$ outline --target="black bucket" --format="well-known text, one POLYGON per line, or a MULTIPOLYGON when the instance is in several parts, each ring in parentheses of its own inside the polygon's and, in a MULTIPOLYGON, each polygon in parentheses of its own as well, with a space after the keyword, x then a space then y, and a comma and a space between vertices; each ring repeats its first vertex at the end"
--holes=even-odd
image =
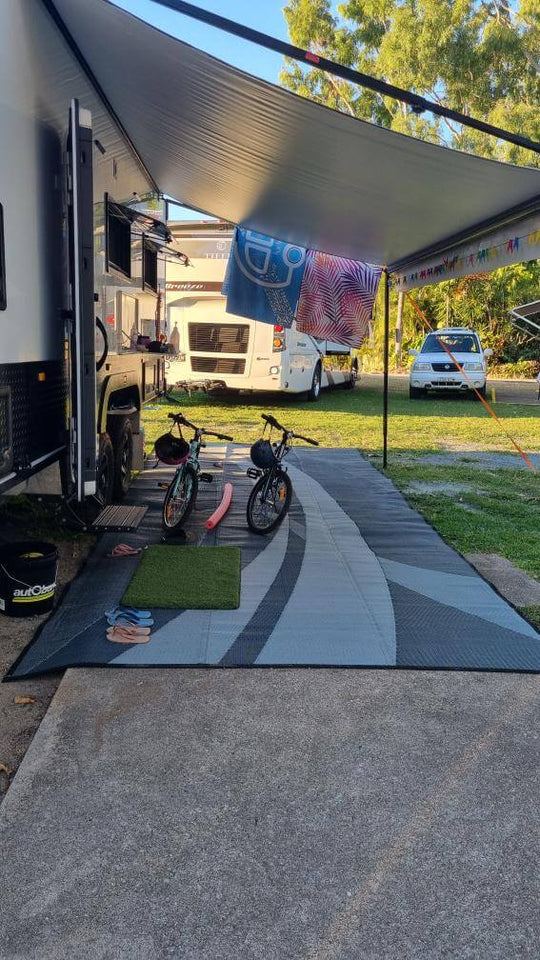
POLYGON ((52 609, 54 601, 58 563, 58 550, 54 544, 36 541, 26 541, 0 546, 0 611, 7 615, 23 617, 46 613, 52 609))

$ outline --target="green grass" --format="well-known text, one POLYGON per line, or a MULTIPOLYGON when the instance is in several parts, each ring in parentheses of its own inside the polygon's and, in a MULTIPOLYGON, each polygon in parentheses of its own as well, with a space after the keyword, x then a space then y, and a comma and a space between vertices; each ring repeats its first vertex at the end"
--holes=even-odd
POLYGON ((449 543, 463 553, 498 553, 536 577, 540 578, 540 487, 537 475, 525 470, 482 470, 454 465, 434 466, 414 464, 390 464, 388 474, 405 494, 411 505, 418 509, 449 543), (433 493, 417 493, 409 489, 409 484, 415 480, 424 482, 461 483, 472 488, 455 494, 433 493))
MULTIPOLYGON (((194 423, 231 434, 238 443, 251 443, 261 434, 261 412, 271 412, 278 420, 295 431, 317 439, 322 446, 357 447, 368 453, 381 453, 382 403, 380 389, 362 386, 354 391, 335 390, 323 393, 318 403, 312 403, 287 396, 265 395, 233 399, 201 394, 177 395, 182 406, 160 405, 146 410, 144 420, 148 451, 159 434, 168 429, 167 412, 182 410, 194 423)), ((406 395, 392 394, 390 398, 389 452, 427 452, 447 449, 469 451, 473 449, 515 452, 514 447, 480 403, 461 399, 454 400, 433 398, 411 402, 406 395)), ((527 451, 540 449, 540 409, 536 407, 500 404, 495 409, 505 428, 527 451)))
POLYGON ((241 550, 234 547, 189 547, 169 545, 160 545, 147 548, 122 600, 124 605, 142 608, 193 609, 236 609, 240 604, 241 550))

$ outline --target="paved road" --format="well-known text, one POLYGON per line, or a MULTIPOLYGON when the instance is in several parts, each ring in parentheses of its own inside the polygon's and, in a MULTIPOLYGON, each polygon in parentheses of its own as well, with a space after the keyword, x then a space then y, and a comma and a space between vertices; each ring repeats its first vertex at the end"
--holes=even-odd
POLYGON ((69 670, 1 808, 1 960, 342 960, 503 960, 538 957, 537 771, 540 679, 528 675, 322 669, 182 670, 69 670))
MULTIPOLYGON (((488 394, 488 399, 498 403, 521 404, 538 404, 538 384, 534 381, 491 380, 487 382, 488 394)), ((390 377, 390 392, 408 394, 408 376, 393 374, 390 377)), ((361 385, 379 387, 382 391, 383 374, 361 374, 361 385)))

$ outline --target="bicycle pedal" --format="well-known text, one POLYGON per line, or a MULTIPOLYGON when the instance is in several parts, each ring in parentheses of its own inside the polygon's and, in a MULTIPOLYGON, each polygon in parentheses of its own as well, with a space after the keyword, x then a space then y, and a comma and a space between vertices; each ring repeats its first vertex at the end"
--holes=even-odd
POLYGON ((208 473, 201 472, 199 475, 199 480, 204 483, 212 483, 214 479, 213 475, 208 473))
POLYGON ((169 485, 167 482, 163 481, 159 481, 157 484, 157 487, 161 489, 168 489, 169 485))

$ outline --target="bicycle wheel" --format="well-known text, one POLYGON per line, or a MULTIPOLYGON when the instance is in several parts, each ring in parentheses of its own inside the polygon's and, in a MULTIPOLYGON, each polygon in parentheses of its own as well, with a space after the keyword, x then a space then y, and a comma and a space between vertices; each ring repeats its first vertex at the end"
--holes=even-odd
POLYGON ((162 524, 165 531, 171 533, 182 527, 192 511, 195 504, 198 487, 198 479, 195 471, 191 466, 185 465, 179 478, 176 474, 166 492, 162 510, 162 524))
POLYGON ((292 483, 287 473, 280 471, 273 478, 265 496, 265 491, 268 481, 268 476, 261 477, 254 486, 249 497, 247 507, 247 520, 249 528, 254 532, 261 535, 269 533, 279 526, 288 512, 292 496, 292 483))

